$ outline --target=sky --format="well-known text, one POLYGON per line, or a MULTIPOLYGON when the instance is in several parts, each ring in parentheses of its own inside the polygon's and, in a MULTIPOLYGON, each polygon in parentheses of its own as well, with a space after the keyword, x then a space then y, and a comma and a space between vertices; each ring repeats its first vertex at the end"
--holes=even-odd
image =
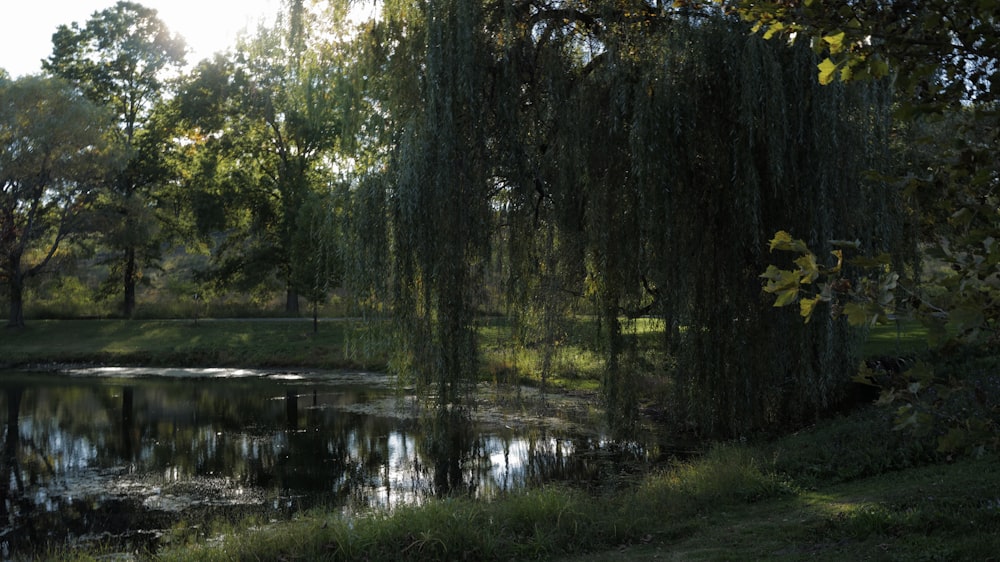
MULTIPOLYGON (((41 72, 41 59, 48 58, 52 50, 51 37, 59 25, 78 22, 82 28, 94 13, 113 6, 118 0, 0 0, 0 68, 6 69, 12 77, 41 72)), ((191 65, 233 45, 239 32, 248 26, 252 29, 261 18, 270 18, 280 10, 281 0, 132 0, 157 11, 160 18, 173 33, 180 34, 188 45, 187 63, 191 65)))

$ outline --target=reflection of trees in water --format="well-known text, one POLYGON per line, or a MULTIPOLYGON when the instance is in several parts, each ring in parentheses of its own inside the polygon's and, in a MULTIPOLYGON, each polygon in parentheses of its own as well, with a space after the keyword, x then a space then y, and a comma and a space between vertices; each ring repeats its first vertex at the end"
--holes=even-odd
POLYGON ((52 469, 58 473, 86 467, 132 467, 161 475, 167 481, 207 476, 226 477, 238 486, 275 487, 278 492, 298 491, 360 497, 366 493, 390 498, 394 488, 408 496, 429 492, 437 495, 490 493, 554 478, 562 479, 587 468, 588 460, 573 458, 595 445, 584 440, 577 442, 554 438, 544 433, 482 435, 461 413, 436 415, 407 432, 396 419, 347 412, 338 406, 356 401, 347 391, 270 385, 222 385, 205 380, 168 383, 144 381, 120 387, 102 384, 39 388, 35 399, 25 401, 32 415, 28 438, 50 457, 62 460, 52 469))
POLYGON ((0 485, 0 516, 4 522, 5 527, 10 524, 9 518, 13 504, 23 493, 24 485, 18 463, 19 434, 18 421, 23 387, 14 387, 5 389, 7 416, 4 435, 4 443, 2 459, 0 463, 0 477, 3 481, 0 485))

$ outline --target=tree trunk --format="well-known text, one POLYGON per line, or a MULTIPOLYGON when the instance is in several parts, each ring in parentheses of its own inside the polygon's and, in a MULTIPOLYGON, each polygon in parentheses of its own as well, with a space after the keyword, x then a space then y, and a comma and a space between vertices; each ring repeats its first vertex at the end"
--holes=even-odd
POLYGON ((288 288, 286 294, 286 304, 285 309, 286 313, 298 315, 299 311, 299 300, 297 291, 291 288, 288 288))
POLYGON ((123 275, 124 298, 123 303, 123 313, 126 318, 132 318, 136 304, 136 279, 137 275, 136 268, 136 251, 134 247, 130 247, 125 250, 124 260, 125 264, 123 275))
POLYGON ((9 291, 9 318, 7 328, 23 328, 25 325, 23 313, 23 299, 24 277, 21 273, 20 268, 16 267, 12 273, 8 287, 9 291))

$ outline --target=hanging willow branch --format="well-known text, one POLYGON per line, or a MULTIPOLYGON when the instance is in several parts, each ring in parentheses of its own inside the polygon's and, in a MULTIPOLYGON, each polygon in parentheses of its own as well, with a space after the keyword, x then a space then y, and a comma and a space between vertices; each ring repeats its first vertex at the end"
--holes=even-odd
POLYGON ((868 182, 866 172, 883 166, 888 125, 889 90, 882 84, 822 87, 816 83, 813 52, 761 40, 718 13, 649 8, 648 2, 601 2, 562 5, 504 0, 486 3, 440 0, 427 3, 413 27, 388 17, 378 32, 397 30, 390 64, 398 89, 387 90, 385 106, 397 127, 384 176, 395 311, 406 328, 405 369, 435 391, 440 405, 459 404, 477 372, 476 312, 485 279, 501 284, 511 315, 547 346, 558 342, 570 314, 584 306, 596 312, 606 360, 604 394, 613 425, 629 428, 639 407, 639 384, 653 382, 668 389, 677 423, 702 434, 735 435, 781 423, 802 423, 830 405, 856 365, 858 337, 834 321, 803 323, 771 312, 757 277, 767 261, 766 242, 776 230, 788 230, 820 249, 831 239, 860 239, 866 250, 891 250, 899 245, 895 197, 888 188, 868 182), (641 342, 625 312, 653 317, 665 336, 654 343, 641 342))

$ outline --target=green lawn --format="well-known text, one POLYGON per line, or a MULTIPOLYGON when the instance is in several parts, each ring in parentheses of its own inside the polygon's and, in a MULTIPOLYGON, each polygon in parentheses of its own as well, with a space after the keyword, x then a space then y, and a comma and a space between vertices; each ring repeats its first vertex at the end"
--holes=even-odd
POLYGON ((889 356, 903 356, 915 354, 927 350, 928 329, 917 321, 907 320, 903 320, 873 327, 865 344, 865 355, 882 357, 889 356))
MULTIPOLYGON (((350 320, 323 320, 314 334, 312 322, 306 319, 200 320, 35 320, 22 330, 0 330, 0 366, 53 363, 94 363, 183 367, 192 366, 339 368, 359 368, 384 369, 389 360, 392 344, 389 329, 350 320)), ((579 320, 573 324, 569 337, 555 346, 551 355, 548 385, 583 390, 597 390, 603 367, 594 326, 589 321, 579 320)), ((541 345, 511 346, 512 331, 505 322, 493 322, 480 328, 486 378, 539 383, 544 351, 541 345)), ((914 322, 901 325, 876 326, 872 331, 864 351, 868 356, 893 356, 914 354, 926 349, 926 329, 914 322)), ((644 338, 658 329, 654 323, 640 321, 635 328, 638 337, 644 338)))
POLYGON ((345 353, 345 342, 353 342, 364 329, 348 321, 323 321, 315 334, 311 322, 304 320, 203 320, 196 323, 186 320, 38 320, 19 330, 5 330, 0 345, 0 364, 51 363, 73 362, 168 366, 308 367, 327 368, 385 365, 384 358, 345 353))

